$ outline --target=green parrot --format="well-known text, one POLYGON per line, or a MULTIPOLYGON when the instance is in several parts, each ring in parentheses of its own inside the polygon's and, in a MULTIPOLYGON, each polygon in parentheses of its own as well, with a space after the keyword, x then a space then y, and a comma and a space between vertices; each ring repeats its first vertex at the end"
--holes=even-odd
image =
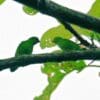
POLYGON ((29 54, 27 55, 32 54, 33 49, 34 45, 38 43, 39 41, 40 40, 36 37, 32 37, 27 40, 21 42, 18 47, 15 54, 16 57, 19 56, 26 54, 29 54))
MULTIPOLYGON (((80 50, 84 50, 84 48, 81 48, 80 45, 79 45, 74 42, 70 40, 59 37, 55 37, 57 38, 54 38, 53 42, 57 45, 58 45, 58 46, 62 51, 67 52, 67 51, 70 52, 68 51, 80 50)), ((79 72, 81 72, 86 66, 85 62, 82 60, 78 60, 76 61, 69 61, 69 64, 70 62, 73 66, 76 66, 75 69, 76 70, 79 72), (74 64, 75 64, 76 65, 74 65, 74 64)))
POLYGON ((64 51, 77 50, 82 50, 82 48, 80 48, 80 46, 72 41, 70 40, 59 37, 55 37, 57 38, 54 38, 53 42, 61 49, 64 51))
MULTIPOLYGON (((15 55, 15 57, 17 57, 23 55, 28 55, 32 54, 33 49, 34 45, 36 45, 39 41, 40 40, 36 37, 32 37, 27 40, 21 42, 17 48, 15 55)), ((13 66, 15 67, 11 67, 10 71, 11 69, 11 72, 14 72, 17 68, 17 66, 13 66)))

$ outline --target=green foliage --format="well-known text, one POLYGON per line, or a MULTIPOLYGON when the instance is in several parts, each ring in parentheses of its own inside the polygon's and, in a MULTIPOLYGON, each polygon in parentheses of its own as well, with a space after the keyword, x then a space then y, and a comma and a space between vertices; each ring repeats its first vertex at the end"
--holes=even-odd
MULTIPOLYGON (((88 14, 97 18, 100 18, 100 10, 99 12, 100 6, 100 0, 95 0, 95 1, 92 6, 89 12, 88 13, 88 14)), ((93 33, 94 37, 94 39, 95 39, 100 42, 100 34, 96 33, 98 32, 90 32, 90 34, 93 33)))
POLYGON ((38 11, 32 8, 27 6, 23 6, 23 10, 26 14, 30 15, 34 15, 38 13, 38 11))
POLYGON ((59 37, 55 37, 57 38, 54 38, 53 42, 56 44, 64 51, 77 50, 81 50, 80 46, 72 41, 70 40, 59 37))
MULTIPOLYGON (((95 1, 88 13, 88 15, 95 16, 93 17, 100 18, 100 10, 99 12, 100 4, 100 0, 95 0, 95 1)), ((100 34, 98 34, 97 33, 98 32, 94 32, 90 30, 85 29, 74 25, 74 28, 81 34, 85 35, 89 37, 91 37, 92 32, 93 33, 94 35, 94 39, 98 40, 97 37, 100 37, 100 34), (95 35, 94 33, 96 33, 95 35)))
POLYGON ((55 45, 52 41, 53 41, 55 37, 60 37, 64 38, 69 39, 73 36, 72 35, 69 31, 65 29, 63 25, 58 25, 60 26, 54 27, 45 32, 42 36, 40 44, 41 48, 51 47, 55 45))
MULTIPOLYGON (((55 45, 52 41, 55 37, 60 37, 64 38, 69 39, 72 37, 71 33, 66 29, 65 29, 63 25, 58 25, 60 26, 54 27, 50 29, 46 32, 44 33, 41 39, 41 48, 51 47, 55 45)), ((99 18, 100 14, 99 10, 98 10, 100 6, 99 7, 100 3, 100 0, 96 0, 95 2, 88 13, 88 14, 99 18)), ((93 31, 82 28, 75 25, 72 26, 76 29, 75 30, 79 31, 77 32, 83 35, 87 36, 91 38, 91 34, 93 33, 97 33, 96 32, 93 32, 93 31)), ((94 35, 94 39, 98 40, 97 37, 100 37, 100 35, 99 34, 95 34, 97 35, 94 35)))
POLYGON ((0 5, 4 3, 6 1, 4 0, 0 0, 0 5))
MULTIPOLYGON (((55 45, 54 44, 52 41, 55 37, 60 37, 64 38, 69 39, 72 37, 71 33, 66 29, 65 29, 63 25, 58 25, 60 26, 54 27, 50 29, 46 32, 44 33, 41 39, 41 47, 43 48, 47 47, 51 47, 55 45)), ((88 13, 88 14, 99 18, 100 17, 100 13, 98 9, 99 9, 100 5, 99 7, 100 3, 100 0, 96 0, 95 2, 88 13)), ((93 31, 82 28, 75 25, 72 26, 76 29, 75 30, 79 31, 77 32, 83 35, 87 36, 91 38, 91 33, 95 33, 93 31)), ((96 37, 98 37, 96 36, 100 37, 99 33, 98 35, 97 33, 95 37, 94 35, 94 39, 98 40, 97 39, 96 37)))
MULTIPOLYGON (((65 76, 74 71, 81 72, 84 68, 88 67, 87 66, 83 60, 79 60, 75 61, 63 61, 58 63, 56 62, 52 62, 44 63, 44 64, 41 68, 42 73, 47 75, 48 79, 48 84, 41 95, 34 98, 34 100, 50 100, 50 98, 51 94, 52 94, 59 84, 64 78, 65 76)), ((65 29, 63 25, 58 25, 60 26, 54 27, 50 29, 44 33, 41 39, 40 45, 42 49, 49 47, 49 48, 54 46, 57 45, 61 48, 62 51, 54 51, 57 52, 67 51, 74 50, 81 50, 80 46, 74 42, 70 40, 72 38, 72 34, 66 29, 65 29)), ((40 40, 36 37, 32 37, 27 40, 21 42, 17 48, 15 55, 16 57, 19 56, 27 54, 32 54, 33 49, 34 45, 38 43, 39 41, 40 40)), ((100 0, 96 0, 92 7, 88 13, 90 15, 94 16, 98 18, 100 17, 99 6, 100 8, 100 0)), ((72 26, 81 34, 90 37, 92 37, 93 35, 90 35, 95 33, 97 33, 86 29, 81 28, 74 25, 72 26)), ((34 9, 27 6, 23 6, 23 11, 29 15, 33 15, 37 13, 38 11, 34 9)), ((95 39, 99 41, 100 41, 100 35, 98 34, 99 35, 94 35, 94 36, 95 39)), ((15 71, 17 68, 17 66, 10 68, 11 71, 15 71)), ((0 0, 0 4, 1 4, 6 0, 0 0)))
MULTIPOLYGON (((59 84, 64 78, 65 76, 74 71, 77 71, 78 73, 82 71, 87 66, 83 60, 78 60, 76 61, 63 61, 58 63, 56 62, 51 62, 53 63, 49 62, 44 64, 41 68, 42 73, 46 74, 48 78, 48 84, 44 90, 43 91, 41 95, 34 98, 34 100, 50 100, 50 98, 51 94, 52 94, 59 84)), ((41 40, 40 45, 42 49, 49 47, 49 48, 54 46, 57 45, 59 46, 62 51, 55 51, 58 52, 74 50, 82 50, 80 46, 74 42, 70 40, 72 38, 72 34, 66 29, 65 29, 63 25, 58 25, 60 26, 54 27, 45 32, 42 36, 41 40)), ((94 35, 94 33, 94 32, 90 30, 84 29, 80 27, 73 25, 73 26, 80 34, 90 37, 95 36, 92 38, 94 38, 99 41, 100 41, 100 35, 94 35)), ((100 17, 100 13, 98 9, 99 9, 100 5, 100 0, 96 0, 91 9, 88 13, 88 14, 99 18, 100 17)), ((23 9, 27 14, 32 15, 36 14, 38 12, 33 10, 33 9, 26 6, 24 6, 23 9)))
POLYGON ((48 62, 50 63, 45 63, 43 67, 41 68, 42 72, 48 76, 48 84, 41 95, 37 97, 36 96, 34 100, 50 100, 50 97, 54 91, 60 83, 64 78, 64 77, 73 71, 76 70, 79 72, 83 70, 86 66, 87 65, 83 62, 85 61, 79 60, 81 61, 71 61, 67 62, 67 60, 65 63, 65 61, 57 63, 55 62, 56 63, 52 63, 48 62))
POLYGON ((83 69, 87 67, 86 63, 82 60, 79 60, 75 62, 75 71, 76 69, 78 73, 82 71, 83 69))
MULTIPOLYGON (((81 72, 85 67, 86 69, 86 65, 84 61, 83 60, 80 60, 76 61, 68 61, 67 63, 67 61, 56 63, 57 62, 52 63, 48 62, 50 63, 45 63, 43 67, 41 69, 42 72, 48 76, 48 84, 47 86, 44 90, 42 94, 34 99, 35 100, 50 100, 50 97, 53 92, 57 87, 64 77, 70 73, 71 72, 75 70, 77 70, 77 72, 81 72)), ((69 32, 69 31, 65 29, 62 25, 60 25, 58 26, 53 28, 44 33, 41 40, 41 47, 43 48, 50 47, 54 46, 56 44, 60 46, 61 49, 65 50, 69 49, 69 50, 71 49, 75 49, 73 50, 79 49, 79 46, 73 42, 69 40, 72 36, 69 32), (60 38, 60 40, 55 37, 58 37, 64 38, 62 41, 60 38), (67 47, 64 46, 68 45, 67 46, 67 47), (59 43, 57 42, 60 41, 59 43), (52 42, 55 42, 55 44, 54 43, 52 42), (55 38, 55 41, 54 39, 55 38)), ((100 16, 100 13, 98 9, 99 9, 100 5, 100 0, 96 0, 88 14, 98 17, 100 16)), ((74 27, 79 33, 90 37, 93 35, 90 35, 95 33, 93 32, 92 31, 81 28, 74 25, 74 27)), ((96 39, 100 36, 100 35, 97 35, 93 37, 96 39)), ((100 39, 99 37, 98 39, 100 39)))
MULTIPOLYGON (((34 100, 50 100, 50 97, 54 91, 60 83, 64 78, 65 76, 72 72, 76 70, 78 72, 82 71, 86 66, 85 62, 83 60, 80 60, 76 61, 63 61, 58 63, 56 62, 51 62, 53 63, 49 62, 44 64, 41 69, 42 73, 46 74, 48 77, 48 84, 45 89, 44 89, 42 94, 41 95, 34 98, 34 100)), ((54 51, 57 52, 63 52, 61 51, 54 51)))
MULTIPOLYGON (((39 41, 40 40, 36 37, 32 37, 27 40, 21 42, 17 48, 15 55, 16 57, 19 56, 27 54, 32 54, 33 48, 33 46, 37 44, 39 41)), ((13 72, 17 70, 17 66, 13 67, 12 66, 10 70, 12 71, 10 72, 13 72)))
POLYGON ((94 16, 98 18, 100 18, 100 10, 99 12, 100 6, 100 0, 96 0, 92 6, 92 7, 88 13, 90 15, 94 16))
POLYGON ((46 87, 41 95, 34 98, 34 100, 50 100, 50 97, 52 93, 57 87, 63 78, 64 78, 65 74, 60 72, 56 72, 54 76, 50 77, 48 77, 48 80, 51 80, 47 86, 46 87))

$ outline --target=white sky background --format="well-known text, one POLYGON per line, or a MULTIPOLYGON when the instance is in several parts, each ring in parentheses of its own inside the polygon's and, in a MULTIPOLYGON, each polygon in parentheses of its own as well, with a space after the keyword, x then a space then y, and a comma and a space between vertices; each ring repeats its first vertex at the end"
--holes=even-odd
MULTIPOLYGON (((38 14, 35 16, 30 16, 26 14, 22 11, 22 6, 13 1, 8 0, 1 6, 0 7, 0 59, 14 56, 14 55, 16 48, 21 41, 26 39, 32 36, 37 36, 41 37, 42 34, 51 27, 56 25, 58 24, 55 19, 52 18, 44 15, 38 14)), ((46 75, 42 74, 40 70, 40 66, 43 66, 38 64, 39 65, 31 65, 27 67, 23 68, 19 68, 16 72, 12 73, 8 69, 0 72, 0 100, 32 100, 34 96, 41 94, 42 90, 44 89, 47 84, 47 79, 46 75)), ((96 100, 100 100, 100 78, 98 75, 98 71, 99 73, 100 69, 96 68, 87 68, 80 73, 78 74, 74 72, 67 76, 65 78, 60 84, 56 90, 53 94, 51 100, 96 100)), ((53 0, 56 2, 69 7, 85 13, 87 12, 94 0, 53 0)), ((36 47, 37 48, 38 46, 38 50, 35 49, 35 52, 41 52, 41 51, 38 44, 36 47)), ((44 51, 46 52, 49 50, 47 49, 44 51)))

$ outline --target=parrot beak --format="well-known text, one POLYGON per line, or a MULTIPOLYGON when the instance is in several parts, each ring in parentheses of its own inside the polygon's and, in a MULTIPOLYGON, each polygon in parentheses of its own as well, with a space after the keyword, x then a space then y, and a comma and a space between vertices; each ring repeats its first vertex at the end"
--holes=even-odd
POLYGON ((37 41, 38 42, 40 42, 39 38, 37 41))
POLYGON ((36 39, 36 43, 40 42, 40 41, 37 37, 36 39))

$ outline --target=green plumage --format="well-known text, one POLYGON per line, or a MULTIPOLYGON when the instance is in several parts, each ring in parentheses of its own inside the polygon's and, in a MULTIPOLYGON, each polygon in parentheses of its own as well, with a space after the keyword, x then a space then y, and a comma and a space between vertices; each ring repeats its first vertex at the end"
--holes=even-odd
POLYGON ((57 38, 54 38, 53 42, 59 46, 59 48, 60 48, 64 51, 77 50, 81 50, 80 46, 72 41, 67 39, 64 39, 60 37, 55 37, 57 38))
MULTIPOLYGON (((36 37, 32 37, 27 40, 21 42, 17 48, 15 55, 15 57, 17 57, 23 55, 28 55, 32 54, 33 49, 34 45, 38 43, 39 41, 40 40, 36 37)), ((11 67, 10 71, 11 69, 11 73, 12 72, 16 70, 17 68, 17 66, 13 67, 11 67)))
MULTIPOLYGON (((79 46, 81 45, 79 45, 72 41, 67 39, 64 39, 60 37, 55 37, 57 38, 54 38, 53 42, 59 46, 59 48, 65 52, 67 52, 68 50, 68 52, 76 50, 76 51, 79 50, 85 50, 79 46)), ((83 60, 80 60, 76 61, 69 61, 69 66, 71 63, 71 67, 72 65, 74 69, 72 70, 78 70, 76 71, 81 72, 86 66, 85 62, 83 60)))
POLYGON ((27 55, 32 54, 33 48, 33 46, 39 42, 38 38, 36 37, 32 37, 28 39, 29 40, 23 41, 21 42, 18 47, 16 51, 15 56, 19 56, 22 55, 27 54, 29 54, 27 55))

